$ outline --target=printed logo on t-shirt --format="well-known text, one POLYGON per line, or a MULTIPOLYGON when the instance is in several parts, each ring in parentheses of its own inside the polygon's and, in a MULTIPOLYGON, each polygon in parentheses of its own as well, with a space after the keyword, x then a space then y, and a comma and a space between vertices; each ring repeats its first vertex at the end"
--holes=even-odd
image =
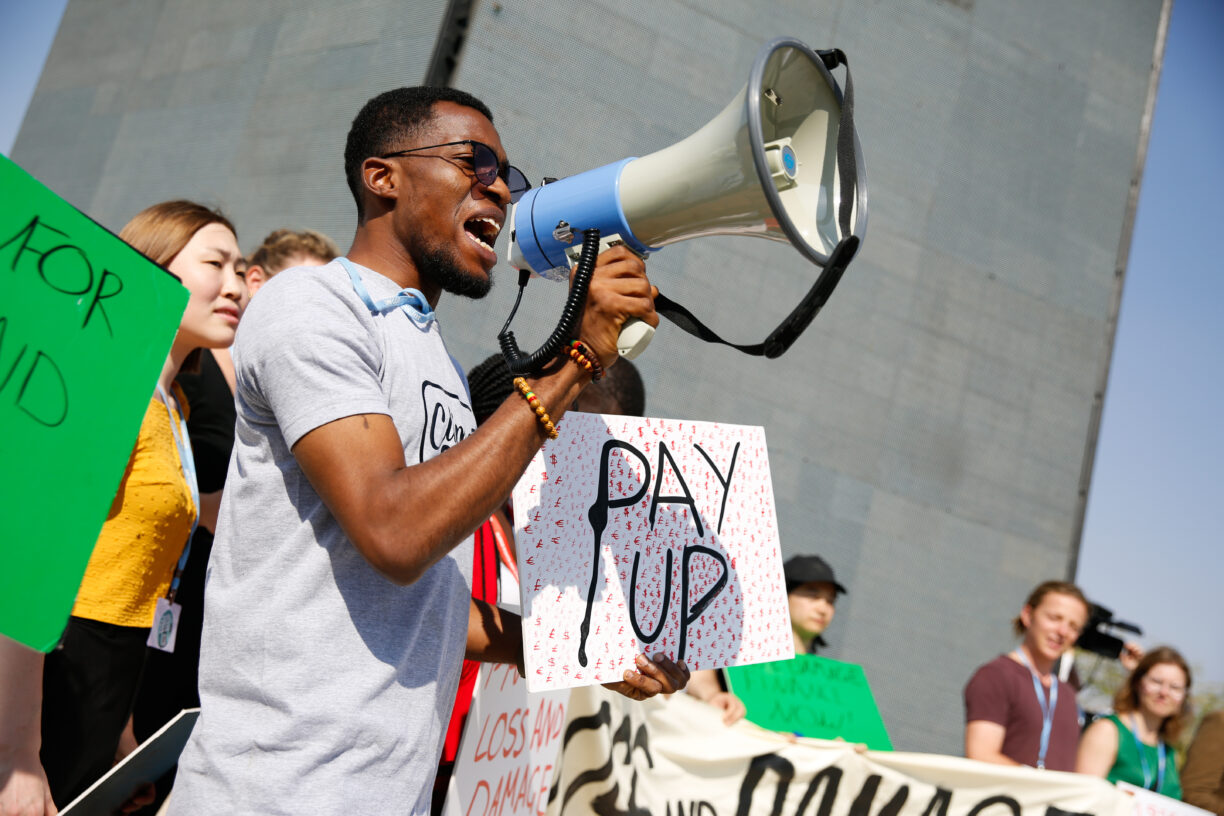
POLYGON ((419 455, 422 462, 435 455, 444 451, 457 444, 475 430, 471 408, 462 397, 447 390, 441 386, 426 380, 422 387, 424 418, 419 455))

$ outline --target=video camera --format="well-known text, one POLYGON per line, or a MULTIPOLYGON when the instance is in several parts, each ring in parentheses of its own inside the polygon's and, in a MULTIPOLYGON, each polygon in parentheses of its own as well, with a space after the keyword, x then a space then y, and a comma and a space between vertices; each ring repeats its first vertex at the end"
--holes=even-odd
POLYGON ((1089 602, 1090 613, 1088 621, 1076 644, 1077 648, 1112 659, 1120 657, 1125 641, 1111 632, 1121 630, 1138 635, 1142 634, 1141 628, 1134 624, 1114 619, 1112 610, 1095 603, 1089 602))

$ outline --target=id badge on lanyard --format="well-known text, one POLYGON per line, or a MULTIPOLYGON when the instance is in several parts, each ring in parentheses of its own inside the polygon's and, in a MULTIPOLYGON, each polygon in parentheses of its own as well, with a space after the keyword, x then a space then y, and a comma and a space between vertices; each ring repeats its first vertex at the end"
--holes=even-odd
POLYGON ((1157 751, 1158 755, 1158 767, 1156 778, 1153 779, 1147 756, 1138 735, 1138 716, 1131 714, 1131 732, 1139 759, 1144 780, 1144 787, 1157 793, 1161 793, 1165 776, 1166 764, 1166 743, 1162 738, 1158 739, 1157 751))
POLYGON ((158 599, 155 609, 154 618, 147 642, 149 647, 170 653, 174 651, 182 607, 175 602, 175 596, 189 557, 191 540, 198 526, 200 509, 200 497, 193 455, 189 440, 185 421, 176 418, 169 404, 169 398, 159 384, 157 391, 158 396, 166 408, 184 478, 190 490, 193 502, 194 517, 190 532, 181 555, 177 563, 170 587, 166 596, 158 599))
POLYGON ((1048 701, 1042 690, 1042 683, 1037 673, 1022 650, 1018 648, 1015 652, 1024 666, 1028 669, 1032 677, 1036 698, 1042 714, 1042 727, 1039 740, 1039 748, 1036 768, 1045 769, 1045 759, 1048 751, 1055 711, 1057 706, 1059 687, 1059 681, 1056 674, 1051 674, 1050 694, 1048 701))

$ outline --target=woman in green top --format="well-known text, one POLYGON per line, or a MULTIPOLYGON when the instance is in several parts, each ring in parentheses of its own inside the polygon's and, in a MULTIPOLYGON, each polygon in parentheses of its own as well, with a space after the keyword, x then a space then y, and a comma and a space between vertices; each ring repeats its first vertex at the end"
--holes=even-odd
POLYGON ((1146 654, 1114 697, 1115 714, 1095 721, 1084 732, 1078 750, 1076 771, 1103 777, 1112 782, 1122 781, 1157 792, 1175 799, 1181 799, 1181 788, 1170 743, 1176 740, 1189 718, 1189 693, 1191 674, 1184 658, 1171 647, 1160 647, 1146 654))

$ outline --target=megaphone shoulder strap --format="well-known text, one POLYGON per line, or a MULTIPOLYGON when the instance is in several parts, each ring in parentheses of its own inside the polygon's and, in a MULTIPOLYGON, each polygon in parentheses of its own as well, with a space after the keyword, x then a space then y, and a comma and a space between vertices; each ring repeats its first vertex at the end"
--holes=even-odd
POLYGON ((749 355, 773 359, 784 353, 804 331, 829 298, 860 245, 860 239, 851 234, 851 220, 858 182, 855 155, 855 138, 853 118, 853 86, 847 58, 839 48, 816 52, 830 71, 840 65, 846 67, 846 83, 842 102, 837 145, 837 161, 841 193, 838 217, 842 238, 832 252, 813 286, 795 308, 762 343, 747 345, 736 344, 723 339, 684 307, 661 293, 655 299, 656 312, 687 332, 707 342, 727 345, 749 355))
POLYGON ((837 160, 841 191, 841 200, 839 208, 839 226, 844 237, 850 235, 852 209, 858 184, 855 155, 853 112, 854 104, 853 84, 847 57, 839 48, 816 52, 830 71, 843 64, 846 71, 846 84, 842 101, 837 144, 837 160))
POLYGON ((726 345, 752 356, 762 356, 772 359, 782 355, 802 333, 825 304, 837 285, 846 267, 854 256, 859 245, 858 237, 848 236, 841 241, 829 256, 829 262, 809 291, 795 308, 763 342, 749 345, 733 343, 722 338, 687 309, 660 292, 655 299, 656 312, 683 330, 704 341, 726 345))

